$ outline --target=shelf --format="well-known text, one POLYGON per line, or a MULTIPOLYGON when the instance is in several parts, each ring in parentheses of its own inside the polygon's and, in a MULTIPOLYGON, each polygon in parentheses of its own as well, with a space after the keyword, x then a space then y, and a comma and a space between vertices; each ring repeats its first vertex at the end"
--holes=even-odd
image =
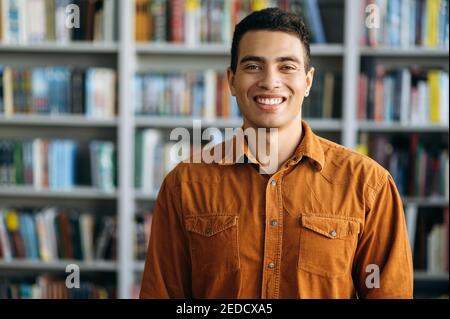
POLYGON ((22 53, 26 52, 35 53, 87 53, 91 54, 98 53, 116 53, 118 50, 118 45, 115 43, 89 42, 80 42, 58 43, 49 43, 31 44, 24 45, 4 44, 0 44, 0 52, 18 52, 22 53))
POLYGON ((430 58, 428 57, 441 58, 449 58, 449 50, 445 49, 437 48, 426 48, 422 47, 402 48, 378 47, 380 48, 363 47, 360 52, 362 56, 368 56, 395 57, 399 57, 403 58, 408 57, 423 57, 430 58))
MULTIPOLYGON (((184 44, 164 43, 140 43, 136 45, 136 52, 139 54, 172 55, 203 55, 230 56, 231 44, 204 44, 193 46, 189 46, 184 44)), ((317 45, 312 44, 310 47, 312 56, 338 56, 343 55, 344 51, 343 46, 339 44, 317 45)))
POLYGON ((424 271, 414 271, 414 280, 421 281, 448 281, 449 279, 449 273, 431 273, 424 271))
POLYGON ((413 204, 418 206, 435 207, 442 207, 449 206, 449 199, 444 197, 432 197, 428 198, 408 197, 402 197, 403 201, 405 205, 409 205, 413 204))
POLYGON ((217 55, 222 56, 229 55, 230 47, 222 44, 205 44, 194 46, 188 46, 184 44, 164 43, 137 43, 136 46, 136 52, 139 54, 153 54, 176 55, 217 55))
POLYGON ((449 133, 449 125, 437 124, 412 125, 407 124, 407 125, 397 122, 386 122, 364 121, 359 121, 357 125, 360 131, 376 132, 438 132, 449 133))
MULTIPOLYGON (((190 117, 162 116, 135 116, 135 126, 138 127, 171 128, 180 127, 193 127, 193 120, 201 120, 201 127, 234 128, 241 127, 243 121, 239 118, 229 119, 210 119, 190 117)), ((342 129, 342 124, 340 120, 330 119, 323 120, 319 119, 305 119, 313 129, 321 131, 338 131, 342 129)))
POLYGON ((313 130, 323 132, 333 132, 342 130, 342 121, 339 119, 309 119, 305 118, 304 120, 308 123, 313 130))
POLYGON ((140 190, 135 190, 135 198, 136 200, 145 201, 152 201, 156 200, 158 193, 158 191, 155 191, 151 193, 147 193, 140 190))
POLYGON ((118 122, 117 118, 111 119, 102 119, 90 118, 83 115, 53 115, 31 114, 17 114, 10 116, 0 115, 0 125, 23 126, 33 126, 37 125, 39 126, 44 125, 48 126, 81 127, 116 127, 118 122))
POLYGON ((139 272, 143 272, 145 267, 145 261, 135 261, 134 264, 134 271, 139 272))
POLYGON ((8 186, 0 185, 0 197, 15 197, 38 198, 46 198, 89 199, 117 199, 117 191, 108 192, 97 189, 90 187, 76 187, 72 189, 64 190, 55 190, 45 189, 39 190, 31 186, 8 186))
POLYGON ((95 261, 89 262, 73 260, 62 260, 47 262, 36 260, 29 260, 25 259, 21 260, 17 259, 10 261, 0 260, 0 269, 7 270, 27 270, 50 271, 65 271, 67 265, 71 264, 75 264, 79 266, 80 271, 106 271, 111 272, 117 271, 117 263, 112 261, 95 261))
POLYGON ((135 127, 147 127, 164 128, 187 127, 193 127, 193 120, 201 120, 201 127, 211 127, 224 128, 229 127, 234 128, 242 126, 242 121, 240 118, 228 119, 210 119, 194 117, 188 117, 166 116, 141 116, 135 116, 135 127))

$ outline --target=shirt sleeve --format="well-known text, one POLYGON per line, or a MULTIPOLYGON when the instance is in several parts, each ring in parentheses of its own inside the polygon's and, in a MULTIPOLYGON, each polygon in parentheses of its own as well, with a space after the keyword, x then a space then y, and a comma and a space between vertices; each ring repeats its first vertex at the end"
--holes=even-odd
POLYGON ((353 276, 359 298, 413 298, 413 271, 411 251, 407 233, 403 204, 391 175, 387 173, 376 189, 372 189, 372 195, 369 202, 364 228, 360 235, 354 261, 353 276))
POLYGON ((178 205, 180 205, 180 194, 178 186, 171 187, 168 182, 169 174, 164 181, 162 185, 154 207, 149 245, 145 265, 140 294, 140 298, 186 298, 190 297, 190 274, 191 272, 189 248, 178 205))

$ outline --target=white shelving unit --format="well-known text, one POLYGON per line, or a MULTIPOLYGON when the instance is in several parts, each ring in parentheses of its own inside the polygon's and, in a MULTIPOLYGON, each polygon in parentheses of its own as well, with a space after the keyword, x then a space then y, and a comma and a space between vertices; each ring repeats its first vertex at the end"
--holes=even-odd
POLYGON ((6 197, 31 198, 44 198, 51 199, 60 198, 81 199, 79 200, 88 199, 117 199, 118 195, 117 191, 104 191, 91 187, 76 187, 69 189, 65 190, 37 189, 31 186, 2 186, 0 189, 0 196, 6 197))
MULTIPOLYGON (((147 194, 134 190, 134 129, 149 127, 165 129, 176 127, 192 127, 192 117, 161 117, 149 116, 135 117, 133 113, 133 102, 132 87, 134 74, 138 71, 147 71, 152 69, 155 65, 174 68, 184 64, 198 68, 212 67, 224 71, 229 60, 230 46, 213 44, 194 47, 175 44, 134 44, 134 1, 117 1, 119 30, 119 39, 117 43, 98 44, 94 43, 46 44, 27 46, 17 46, 0 44, 0 65, 2 55, 7 56, 7 60, 17 54, 16 60, 37 52, 46 63, 54 57, 78 54, 102 60, 104 55, 116 62, 119 77, 118 92, 119 113, 117 118, 105 120, 90 119, 83 116, 51 116, 27 115, 10 117, 0 116, 0 126, 19 130, 23 127, 52 127, 56 129, 69 127, 74 130, 82 130, 86 128, 111 129, 116 133, 118 150, 118 189, 113 192, 104 192, 90 188, 77 188, 67 191, 37 190, 30 187, 0 187, 0 201, 4 198, 20 198, 24 197, 45 199, 66 198, 77 200, 116 200, 119 224, 118 235, 118 262, 86 263, 76 262, 83 270, 117 272, 118 298, 130 298, 135 277, 144 269, 144 262, 133 261, 133 220, 137 203, 153 202, 156 198, 157 193, 147 194), (169 61, 175 61, 183 55, 183 63, 171 65, 169 61)), ((394 58, 405 57, 412 60, 419 58, 440 59, 448 62, 449 50, 435 50, 419 48, 408 49, 374 48, 360 48, 358 43, 360 26, 360 0, 344 0, 344 44, 311 45, 312 58, 333 59, 340 61, 343 78, 342 93, 342 118, 330 120, 309 120, 313 129, 320 132, 332 132, 340 134, 340 140, 343 145, 353 149, 356 145, 358 133, 362 131, 379 132, 437 132, 448 133, 448 126, 405 126, 395 123, 358 122, 356 118, 358 83, 358 77, 361 58, 366 56, 394 58)), ((64 270, 68 261, 62 261, 47 263, 16 260, 12 262, 0 261, 0 269, 64 270)), ((202 119, 202 127, 214 126, 220 128, 241 126, 241 119, 202 119)), ((448 206, 448 198, 427 199, 405 198, 405 205, 412 204, 422 206, 448 206)), ((448 280, 448 273, 435 275, 419 272, 415 274, 417 280, 448 280)), ((33 63, 39 63, 38 57, 33 63)))
POLYGON ((109 119, 97 119, 89 118, 85 116, 81 115, 56 115, 52 116, 44 115, 36 115, 15 115, 10 117, 4 116, 0 116, 0 125, 17 126, 52 126, 75 127, 108 127, 115 128, 118 124, 117 118, 109 119))
POLYGON ((0 44, 0 52, 29 52, 34 53, 38 52, 51 53, 110 53, 117 54, 118 48, 118 43, 88 42, 72 42, 67 44, 61 43, 43 43, 23 46, 8 44, 0 44))
POLYGON ((387 57, 406 57, 404 56, 413 57, 422 57, 431 58, 433 57, 448 58, 449 52, 444 49, 438 49, 417 47, 413 48, 398 48, 380 47, 378 48, 361 48, 361 52, 360 52, 362 56, 387 57))
POLYGON ((103 261, 81 262, 77 260, 63 260, 47 262, 30 260, 21 260, 18 259, 10 261, 0 261, 0 270, 16 270, 39 271, 60 271, 65 272, 67 265, 72 264, 76 264, 80 268, 80 272, 86 271, 87 272, 99 272, 97 271, 106 272, 113 272, 117 271, 117 263, 109 261, 103 261))
POLYGON ((407 125, 400 123, 391 122, 391 123, 382 122, 366 121, 359 121, 358 126, 359 131, 374 132, 440 132, 444 133, 449 132, 449 126, 440 124, 416 125, 407 125))
POLYGON ((447 273, 432 273, 420 271, 416 271, 414 275, 414 279, 417 281, 448 281, 449 279, 449 274, 447 273))

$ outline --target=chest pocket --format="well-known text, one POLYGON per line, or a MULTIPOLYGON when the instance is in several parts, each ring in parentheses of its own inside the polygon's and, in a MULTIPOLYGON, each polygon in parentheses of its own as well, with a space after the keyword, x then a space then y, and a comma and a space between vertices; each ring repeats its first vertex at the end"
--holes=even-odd
POLYGON ((354 254, 356 247, 359 230, 359 222, 342 218, 305 215, 301 215, 300 246, 298 268, 308 272, 328 277, 337 277, 351 272, 351 267, 354 254))
POLYGON ((185 217, 185 227, 188 233, 193 275, 200 275, 205 272, 207 273, 225 272, 239 269, 238 219, 237 215, 204 215, 202 216, 191 216, 185 217))

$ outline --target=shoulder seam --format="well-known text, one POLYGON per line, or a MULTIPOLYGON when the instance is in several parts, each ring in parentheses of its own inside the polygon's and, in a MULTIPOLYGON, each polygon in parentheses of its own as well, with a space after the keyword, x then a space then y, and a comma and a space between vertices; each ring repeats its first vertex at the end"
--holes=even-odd
POLYGON ((390 173, 385 169, 384 168, 384 173, 375 186, 367 185, 372 190, 370 198, 368 198, 370 201, 369 205, 367 206, 371 207, 373 206, 375 199, 376 196, 380 190, 382 186, 386 184, 388 180, 388 177, 390 173))

